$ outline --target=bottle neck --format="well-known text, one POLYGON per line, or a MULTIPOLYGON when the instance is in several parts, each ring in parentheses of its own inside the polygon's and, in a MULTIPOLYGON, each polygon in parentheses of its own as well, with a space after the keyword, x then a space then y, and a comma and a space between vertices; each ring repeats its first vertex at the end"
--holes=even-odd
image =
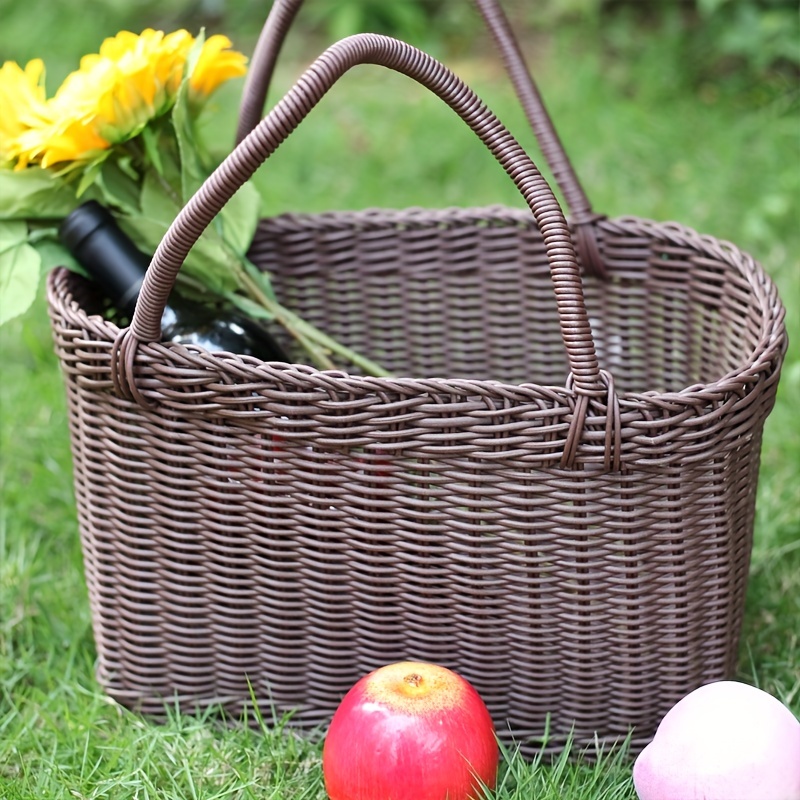
MULTIPOLYGON (((119 227, 109 211, 94 201, 89 201, 72 212, 61 226, 60 236, 66 246, 116 308, 130 319, 133 314, 150 261, 149 257, 140 251, 119 227)), ((289 361, 278 342, 263 328, 253 321, 228 314, 219 320, 216 310, 172 295, 160 321, 165 340, 198 345, 210 351, 229 351, 258 357, 265 361, 289 361)))
POLYGON ((118 226, 112 215, 100 204, 91 201, 79 207, 69 215, 62 225, 60 232, 61 239, 76 259, 85 269, 116 308, 130 317, 133 313, 150 260, 148 256, 140 251, 118 226))
POLYGON ((138 299, 144 279, 143 275, 136 283, 130 286, 125 294, 121 296, 118 300, 113 301, 114 306, 121 311, 130 319, 133 315, 138 299))

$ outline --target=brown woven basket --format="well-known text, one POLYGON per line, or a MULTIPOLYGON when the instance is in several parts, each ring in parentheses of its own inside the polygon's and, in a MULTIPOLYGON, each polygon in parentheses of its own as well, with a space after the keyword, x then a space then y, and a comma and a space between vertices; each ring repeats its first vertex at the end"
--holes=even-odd
MULTIPOLYGON (((634 751, 649 741, 659 720, 677 699, 704 682, 731 676, 735 668, 750 554, 762 425, 773 404, 786 340, 781 306, 773 284, 753 259, 733 246, 682 227, 630 218, 608 220, 593 214, 558 147, 548 155, 573 211, 571 232, 547 184, 518 144, 463 83, 430 57, 399 41, 363 34, 333 45, 250 134, 247 107, 263 102, 264 83, 243 107, 242 142, 178 216, 153 259, 132 326, 122 331, 99 315, 91 285, 63 268, 51 274, 48 294, 56 345, 67 383, 78 509, 102 685, 118 702, 156 715, 176 699, 186 708, 219 704, 235 714, 250 702, 250 683, 265 714, 292 712, 295 724, 325 725, 345 692, 365 671, 401 659, 431 660, 462 672, 486 699, 500 735, 535 751, 548 728, 550 750, 563 747, 572 729, 579 745, 633 735, 634 751), (372 378, 158 343, 160 314, 187 251, 216 213, 347 68, 368 61, 406 73, 443 98, 475 131, 515 181, 533 212, 501 208, 353 212, 282 216, 262 221, 250 256, 272 273, 280 299, 316 325, 392 369, 397 378, 372 378)), ((269 74, 279 16, 300 3, 277 3, 251 74, 269 74)), ((520 77, 520 96, 533 85, 520 77)))

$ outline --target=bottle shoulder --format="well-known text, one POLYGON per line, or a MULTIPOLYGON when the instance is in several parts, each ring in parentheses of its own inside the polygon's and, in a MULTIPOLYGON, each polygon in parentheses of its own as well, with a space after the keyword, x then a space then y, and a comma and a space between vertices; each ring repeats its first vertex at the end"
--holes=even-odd
POLYGON ((162 317, 163 340, 188 345, 195 345, 210 351, 223 351, 252 356, 264 361, 288 361, 287 357, 278 343, 266 330, 246 319, 235 314, 231 315, 228 310, 171 299, 162 317))

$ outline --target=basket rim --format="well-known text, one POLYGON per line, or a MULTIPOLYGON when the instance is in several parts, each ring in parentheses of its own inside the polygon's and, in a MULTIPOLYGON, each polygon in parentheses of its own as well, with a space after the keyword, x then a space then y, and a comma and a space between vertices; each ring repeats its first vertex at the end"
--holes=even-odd
MULTIPOLYGON (((753 257, 730 242, 700 233, 676 221, 660 222, 626 214, 615 218, 602 218, 595 223, 604 234, 638 235, 677 246, 690 247, 704 256, 722 260, 738 268, 751 290, 751 297, 758 301, 763 320, 759 346, 744 354, 739 366, 708 382, 693 384, 674 391, 618 391, 620 406, 634 407, 652 402, 692 406, 732 394, 741 397, 747 386, 758 382, 760 373, 772 372, 786 350, 785 311, 773 280, 753 257)), ((244 383, 274 380, 287 384, 312 382, 322 389, 340 394, 343 390, 352 397, 427 394, 458 396, 502 395, 512 402, 535 398, 560 404, 575 394, 566 386, 542 385, 531 382, 511 383, 491 379, 403 376, 384 378, 358 375, 342 370, 321 370, 309 365, 268 363, 249 356, 227 353, 212 353, 172 342, 168 343, 141 343, 138 353, 151 366, 166 358, 177 365, 224 374, 244 383)), ((537 228, 528 209, 496 205, 431 209, 417 206, 401 209, 370 207, 362 210, 288 213, 261 218, 256 238, 267 231, 283 232, 312 228, 321 232, 351 229, 355 225, 365 231, 391 226, 429 228, 475 224, 537 228)), ((48 302, 70 318, 70 324, 93 334, 92 341, 115 342, 122 330, 113 322, 98 315, 88 315, 73 298, 68 284, 70 269, 58 266, 48 277, 48 302)))

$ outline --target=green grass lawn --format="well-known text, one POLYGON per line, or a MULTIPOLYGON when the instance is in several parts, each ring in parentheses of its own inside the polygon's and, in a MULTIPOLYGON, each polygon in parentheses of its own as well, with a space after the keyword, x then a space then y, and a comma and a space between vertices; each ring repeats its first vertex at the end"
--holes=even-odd
MULTIPOLYGON (((58 366, 51 347, 43 297, 27 315, 0 330, 2 498, 0 522, 0 798, 244 798, 323 799, 319 743, 302 739, 271 722, 255 729, 221 726, 216 719, 175 714, 161 726, 122 709, 104 696, 94 679, 94 649, 74 502, 65 403, 58 366)), ((777 282, 787 309, 790 338, 797 342, 800 316, 799 117, 788 90, 765 99, 751 85, 671 89, 668 54, 657 48, 631 66, 602 57, 596 49, 558 40, 536 58, 543 93, 597 211, 676 220, 753 252, 777 282)), ((522 204, 512 184, 453 114, 405 79, 363 67, 339 85, 256 177, 268 213, 356 208, 371 206, 522 204)), ((739 672, 740 678, 767 689, 800 713, 800 427, 796 422, 796 399, 800 394, 800 357, 790 348, 776 407, 765 432, 753 559, 739 672)), ((583 766, 563 759, 545 767, 506 753, 496 799, 634 798, 629 763, 620 752, 583 766)), ((532 138, 497 67, 482 59, 455 65, 534 153, 532 138)), ((236 98, 233 90, 222 93, 208 136, 223 153, 232 137, 236 98)), ((287 69, 278 78, 282 89, 296 72, 287 69)))

